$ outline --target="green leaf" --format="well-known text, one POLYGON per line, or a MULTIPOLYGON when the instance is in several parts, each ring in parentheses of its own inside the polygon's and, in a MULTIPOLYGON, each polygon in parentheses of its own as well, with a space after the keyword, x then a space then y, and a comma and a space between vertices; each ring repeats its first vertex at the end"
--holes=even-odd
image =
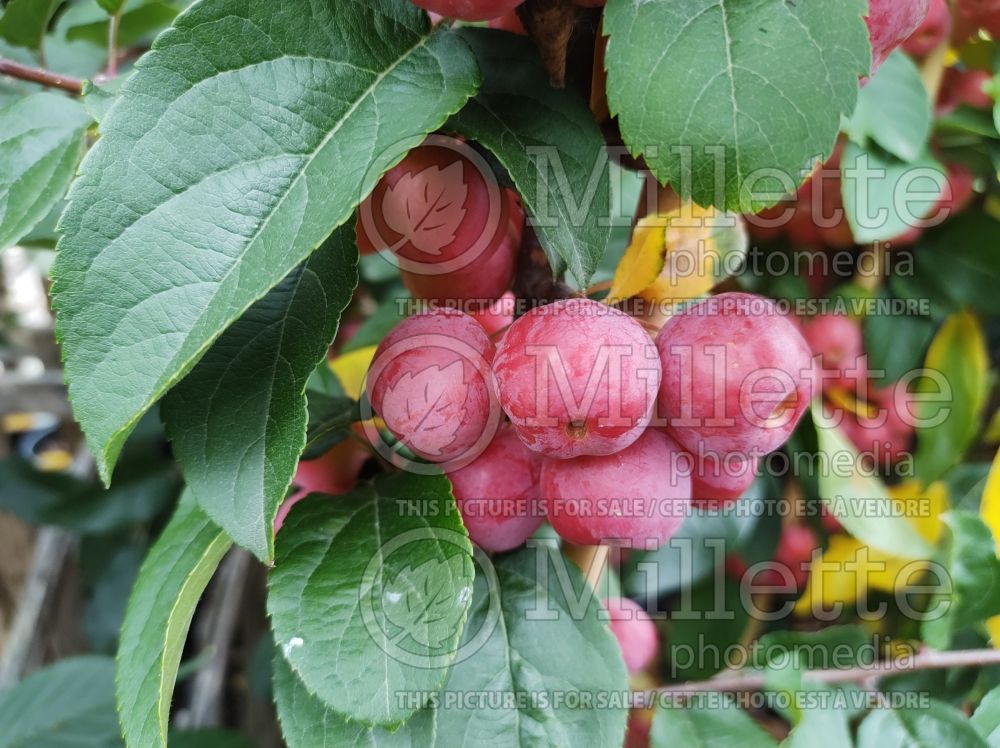
POLYGON ((315 459, 322 456, 334 446, 350 437, 349 425, 361 419, 357 402, 346 396, 334 396, 311 390, 307 392, 309 415, 305 448, 300 459, 315 459))
MULTIPOLYGON (((880 387, 895 382, 908 373, 920 368, 935 331, 934 321, 927 317, 903 314, 878 313, 867 315, 863 321, 864 349, 869 357, 869 368, 874 379, 876 370, 885 373, 877 379, 880 387)), ((889 300, 888 296, 883 294, 882 298, 889 300)))
POLYGON ((845 669, 863 665, 862 657, 870 657, 872 646, 870 634, 861 625, 835 625, 816 631, 795 631, 785 630, 770 632, 759 639, 754 652, 755 658, 761 658, 764 664, 781 663, 791 658, 803 661, 812 669, 845 669))
POLYGON ((945 649, 950 647, 953 633, 964 628, 981 625, 986 619, 1000 613, 1000 563, 991 531, 979 516, 970 512, 953 511, 943 517, 951 532, 949 544, 941 562, 950 579, 951 593, 939 595, 933 606, 936 610, 942 607, 947 610, 939 617, 929 618, 923 623, 922 632, 930 647, 945 649))
POLYGON ((127 609, 120 636, 117 679, 117 703, 123 731, 129 748, 166 747, 170 705, 178 668, 192 617, 203 592, 231 543, 227 535, 210 521, 189 497, 183 497, 175 514, 154 545, 142 566, 127 609))
MULTIPOLYGON (((0 16, 0 38, 15 46, 38 50, 42 48, 43 40, 50 21, 60 0, 10 0, 0 16)), ((4 128, 0 127, 0 133, 4 128)))
POLYGON ((928 708, 889 709, 874 709, 860 725, 857 737, 857 748, 939 748, 944 745, 950 748, 986 748, 986 742, 980 737, 967 719, 954 707, 936 700, 931 700, 928 708))
POLYGON ((556 274, 567 267, 580 285, 587 286, 607 249, 611 230, 607 220, 610 207, 610 174, 604 139, 584 100, 571 89, 553 89, 529 38, 496 30, 466 28, 460 33, 475 53, 484 79, 476 97, 446 125, 481 143, 492 152, 508 172, 534 222, 538 237, 556 274))
POLYGON ((0 250, 12 245, 32 230, 65 195, 83 152, 84 138, 90 119, 80 103, 63 95, 49 92, 40 92, 16 101, 0 112, 0 250))
POLYGON ((269 579, 268 609, 277 641, 293 669, 311 691, 348 718, 370 724, 399 724, 421 706, 400 702, 395 695, 402 691, 431 692, 440 688, 452 663, 473 592, 472 548, 451 496, 449 483, 444 477, 399 474, 383 478, 336 499, 318 495, 294 506, 276 542, 276 560, 269 579))
POLYGON ((750 213, 777 202, 791 186, 802 182, 813 161, 831 154, 843 116, 852 114, 857 97, 859 76, 869 73, 870 47, 863 19, 867 6, 863 0, 828 3, 756 0, 652 0, 645 2, 609 0, 604 15, 604 33, 610 37, 606 54, 608 101, 612 114, 617 115, 625 143, 633 154, 642 153, 654 175, 697 203, 750 213))
POLYGON ((926 151, 908 163, 874 148, 863 148, 849 141, 844 147, 841 163, 842 178, 841 183, 844 210, 856 242, 861 244, 894 239, 933 215, 937 203, 946 182, 945 169, 926 151))
POLYGON ((1000 686, 988 692, 982 699, 970 719, 972 725, 991 747, 1000 745, 1000 686))
POLYGON ((222 331, 320 245, 345 220, 382 174, 474 94, 479 74, 467 45, 446 27, 431 32, 426 14, 406 1, 314 3, 307 0, 266 3, 220 0, 192 5, 142 59, 102 124, 102 137, 84 161, 61 224, 63 233, 53 272, 53 299, 71 399, 103 478, 108 481, 123 441, 141 414, 186 374, 222 331))
POLYGON ((892 500, 885 485, 874 475, 860 469, 858 452, 838 427, 827 423, 818 400, 812 407, 812 418, 816 426, 819 452, 826 455, 828 468, 820 471, 818 485, 820 496, 830 511, 850 534, 865 544, 889 554, 911 559, 929 559, 935 550, 919 534, 910 522, 893 509, 892 500), (835 464, 841 466, 849 461, 843 459, 843 455, 850 455, 849 464, 855 467, 849 474, 839 467, 835 470, 828 467, 835 464))
POLYGON ((936 480, 961 460, 966 451, 975 443, 987 402, 990 377, 990 363, 985 334, 975 316, 963 310, 951 316, 940 329, 929 347, 924 365, 926 377, 917 381, 920 398, 916 406, 918 421, 917 449, 914 458, 916 476, 926 485, 936 480))
POLYGON ((307 416, 306 383, 318 364, 324 360, 338 328, 341 314, 357 284, 356 255, 353 226, 341 226, 326 243, 226 330, 190 373, 166 396, 160 411, 191 494, 211 519, 228 532, 231 538, 267 564, 274 556, 274 519, 292 481, 300 454, 306 445, 307 416))
POLYGON ((96 0, 102 9, 106 11, 109 15, 113 15, 119 12, 125 4, 125 0, 96 0))
MULTIPOLYGON (((96 577, 91 584, 83 618, 83 628, 92 651, 111 654, 116 650, 119 634, 129 598, 148 546, 145 542, 121 543, 108 543, 108 536, 101 536, 98 542, 110 547, 110 555, 103 563, 96 577)), ((87 544, 92 548, 95 542, 87 544)))
POLYGON ((243 735, 234 731, 219 729, 200 729, 196 730, 172 731, 169 736, 169 748, 250 748, 253 744, 243 735))
POLYGON ((723 654, 740 641, 750 621, 750 613, 741 598, 740 581, 732 578, 722 579, 721 572, 695 585, 681 594, 668 614, 669 630, 666 649, 667 671, 672 680, 699 680, 711 677, 727 665, 723 654))
POLYGON ((40 471, 23 459, 12 457, 0 461, 0 509, 14 513, 26 522, 38 525, 54 525, 85 534, 105 533, 145 522, 151 519, 176 496, 178 485, 175 473, 169 465, 139 465, 108 490, 65 474, 40 471))
POLYGON ((283 735, 288 748, 339 748, 344 745, 359 748, 434 748, 435 712, 430 709, 421 709, 396 730, 368 726, 358 721, 350 721, 331 709, 305 686, 278 650, 274 658, 274 696, 283 735))
POLYGON ((100 87, 89 80, 84 81, 82 94, 84 107, 93 120, 99 124, 117 99, 118 92, 126 79, 124 76, 120 76, 100 87))
POLYGON ((853 141, 863 146, 869 138, 891 154, 905 161, 914 162, 925 152, 931 129, 931 108, 928 94, 916 65, 899 49, 891 54, 859 94, 856 110, 844 130, 853 141))
POLYGON ((65 39, 70 42, 79 41, 86 41, 92 44, 106 46, 109 33, 109 16, 119 11, 106 8, 105 3, 123 6, 118 28, 117 39, 119 47, 128 47, 150 38, 169 25, 183 8, 183 4, 167 2, 160 0, 97 0, 101 8, 82 6, 69 24, 65 25, 65 39))
POLYGON ((114 660, 104 657, 86 656, 66 659, 35 672, 0 695, 0 748, 52 748, 79 744, 80 736, 86 736, 86 745, 95 748, 110 748, 121 744, 114 706, 114 660))
POLYGON ((932 313, 941 317, 965 307, 987 314, 1000 315, 1000 294, 995 293, 1000 284, 1000 253, 996 253, 996 239, 1000 232, 1000 221, 982 212, 971 211, 954 218, 926 235, 913 254, 912 273, 893 275, 890 280, 892 291, 901 298, 926 299, 930 302, 932 313))
POLYGON ((692 509, 672 538, 656 550, 647 552, 633 550, 622 562, 622 581, 628 596, 640 599, 654 599, 702 581, 723 564, 726 554, 739 551, 745 556, 741 547, 745 541, 763 542, 763 554, 751 554, 743 559, 749 564, 771 559, 780 533, 780 517, 766 506, 764 495, 769 485, 768 479, 759 478, 748 490, 742 501, 715 511, 692 509))
POLYGON ((710 748, 723 745, 738 745, 744 748, 775 748, 777 744, 758 724, 737 706, 730 698, 719 695, 720 706, 712 708, 704 698, 696 697, 684 709, 659 706, 654 715, 650 739, 651 748, 710 748))
MULTIPOLYGON (((625 730, 625 709, 613 704, 598 709, 570 708, 571 696, 581 700, 627 690, 627 678, 617 644, 600 615, 600 607, 576 568, 551 548, 525 549, 497 558, 493 573, 477 575, 472 605, 462 641, 463 656, 456 662, 442 691, 394 732, 347 721, 310 692, 279 653, 275 659, 275 696, 284 736, 290 748, 336 748, 347 745, 369 748, 449 748, 460 745, 517 745, 525 748, 564 745, 620 746, 625 730), (531 699, 548 698, 533 708, 531 699), (474 706, 481 697, 489 708, 474 706)), ((415 698, 420 694, 403 692, 400 697, 415 698)))

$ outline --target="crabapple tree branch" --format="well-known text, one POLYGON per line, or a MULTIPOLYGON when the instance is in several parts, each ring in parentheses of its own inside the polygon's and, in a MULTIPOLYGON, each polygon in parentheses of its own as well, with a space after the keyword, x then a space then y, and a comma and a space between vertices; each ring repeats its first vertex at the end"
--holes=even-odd
POLYGON ((78 96, 82 94, 83 86, 83 80, 74 77, 60 74, 45 69, 24 65, 5 58, 0 58, 0 75, 6 75, 18 79, 40 84, 47 87, 59 89, 78 96))
MULTIPOLYGON (((946 669, 951 668, 996 665, 1000 664, 1000 650, 983 649, 940 652, 930 650, 919 653, 904 661, 899 660, 880 663, 875 665, 844 669, 812 670, 808 673, 809 680, 828 685, 864 683, 910 672, 946 669)), ((668 694, 674 696, 692 695, 711 692, 734 693, 760 690, 766 686, 764 673, 755 673, 751 675, 729 675, 701 681, 695 681, 657 689, 651 693, 668 694)))

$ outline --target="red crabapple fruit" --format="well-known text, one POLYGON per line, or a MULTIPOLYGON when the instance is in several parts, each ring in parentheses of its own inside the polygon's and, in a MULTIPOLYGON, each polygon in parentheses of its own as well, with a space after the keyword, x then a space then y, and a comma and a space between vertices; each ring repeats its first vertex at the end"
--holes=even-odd
POLYGON ((660 331, 657 342, 663 365, 663 377, 659 397, 659 415, 667 419, 667 428, 680 444, 697 455, 726 455, 733 452, 758 458, 780 447, 793 432, 811 399, 812 359, 809 347, 794 323, 785 318, 772 300, 746 293, 727 293, 701 301, 673 317, 660 331))
POLYGON ((803 327, 802 334, 819 360, 822 371, 822 383, 824 387, 835 387, 849 391, 856 391, 868 378, 867 360, 864 353, 863 335, 860 323, 844 315, 824 314, 811 319, 803 327))
POLYGON ((790 580, 793 590, 801 590, 808 579, 809 567, 813 552, 820 544, 812 529, 802 524, 792 524, 783 528, 775 553, 772 567, 762 569, 753 574, 749 581, 755 586, 778 587, 788 585, 790 580))
POLYGON ((321 457, 311 460, 300 460, 292 483, 296 489, 280 506, 274 522, 274 531, 278 532, 292 507, 302 499, 314 492, 337 495, 351 491, 357 483, 360 471, 369 454, 365 448, 353 439, 346 439, 332 448, 321 457))
POLYGON ((939 219, 944 219, 955 215, 965 210, 975 197, 975 186, 976 176, 974 172, 962 164, 952 162, 946 165, 947 169, 947 181, 936 209, 939 219))
POLYGON ((530 448, 551 457, 566 459, 582 455, 603 455, 615 453, 637 440, 650 421, 660 379, 660 365, 655 345, 640 324, 623 312, 592 300, 571 298, 533 309, 514 322, 499 341, 494 366, 502 405, 520 438, 530 448))
POLYGON ((507 291, 488 308, 481 311, 470 312, 475 319, 483 326, 487 333, 491 336, 504 330, 513 322, 516 305, 516 298, 512 292, 507 291))
POLYGON ((951 113, 960 105, 965 105, 977 109, 991 109, 994 103, 990 95, 985 92, 984 86, 991 81, 992 76, 990 72, 983 70, 967 70, 951 67, 945 71, 935 111, 939 116, 951 113))
POLYGON ((603 601, 609 617, 609 625, 618 642, 628 672, 633 675, 645 669, 655 660, 659 650, 659 641, 655 625, 645 610, 631 599, 622 597, 607 599, 603 601))
POLYGON ((472 541, 488 552, 507 551, 522 545, 542 523, 543 519, 539 499, 539 486, 540 456, 526 448, 508 425, 499 430, 491 443, 476 459, 459 469, 448 472, 456 502, 472 541))
POLYGON ((600 456, 584 456, 569 460, 545 458, 541 472, 541 494, 548 502, 548 521, 563 539, 576 544, 591 545, 603 542, 620 542, 628 547, 645 549, 661 545, 675 533, 687 512, 691 499, 690 456, 662 431, 651 428, 645 430, 636 442, 615 454, 600 456))
POLYGON ((489 28, 506 31, 520 35, 528 35, 516 11, 512 10, 501 16, 490 20, 488 24, 489 28))
POLYGON ((483 21, 492 19, 503 15, 522 3, 525 0, 412 0, 414 5, 445 17, 468 21, 483 21))
POLYGON ((356 220, 356 231, 359 250, 364 254, 388 248, 395 254, 401 269, 408 272, 435 275, 456 272, 470 267, 493 251, 508 235, 510 205, 494 175, 470 148, 460 141, 433 135, 422 145, 410 151, 402 161, 386 173, 359 207, 356 220))
POLYGON ((489 368, 495 348, 480 324, 467 314, 454 309, 438 308, 403 320, 383 340, 377 349, 365 383, 369 400, 390 431, 420 457, 438 463, 469 457, 470 450, 487 446, 499 417, 494 381, 489 368))
POLYGON ((928 12, 924 20, 903 44, 903 48, 906 53, 917 58, 924 58, 943 44, 949 39, 952 27, 951 11, 947 0, 930 0, 928 12))
POLYGON ((755 480, 760 458, 742 456, 731 452, 722 459, 710 456, 695 457, 692 475, 692 504, 705 508, 717 508, 742 497, 755 480))
POLYGON ((891 52, 909 37, 920 25, 928 14, 930 0, 870 0, 866 22, 868 26, 872 49, 872 62, 871 75, 875 73, 891 52))
POLYGON ((309 493, 318 492, 336 495, 347 492, 354 488, 361 469, 369 454, 364 447, 352 438, 348 438, 333 447, 320 457, 310 460, 301 460, 298 464, 293 482, 296 487, 309 493))
POLYGON ((513 280, 524 224, 524 214, 516 194, 509 190, 505 190, 508 211, 504 219, 507 223, 506 235, 500 243, 483 254, 471 265, 452 272, 435 273, 431 272, 414 273, 401 268, 401 276, 404 284, 413 297, 445 305, 461 302, 466 310, 472 312, 487 308, 509 288, 513 280))

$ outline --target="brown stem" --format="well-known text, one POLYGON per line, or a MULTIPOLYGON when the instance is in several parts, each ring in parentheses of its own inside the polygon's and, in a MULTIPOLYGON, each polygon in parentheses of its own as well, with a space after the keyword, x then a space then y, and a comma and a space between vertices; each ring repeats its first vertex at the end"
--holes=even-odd
MULTIPOLYGON (((1000 664, 1000 650, 983 649, 944 652, 924 651, 905 661, 891 661, 870 666, 845 669, 815 670, 808 672, 808 680, 829 685, 873 682, 885 677, 917 671, 935 670, 960 667, 995 665, 1000 664)), ((660 693, 675 696, 712 692, 734 693, 760 690, 766 686, 764 673, 755 673, 751 675, 726 675, 704 681, 692 682, 660 688, 650 694, 660 693)))
POLYGON ((8 59, 0 57, 0 75, 5 75, 22 80, 37 83, 47 87, 60 89, 74 95, 82 95, 83 81, 77 78, 56 73, 43 69, 20 64, 8 59))
POLYGON ((560 281, 554 279, 551 267, 533 229, 525 225, 514 284, 515 295, 520 299, 528 300, 532 305, 549 303, 576 295, 572 288, 560 281))
POLYGON ((604 570, 608 562, 609 547, 605 545, 582 546, 564 543, 564 554, 577 565, 583 572, 587 581, 593 590, 597 590, 602 578, 604 570))

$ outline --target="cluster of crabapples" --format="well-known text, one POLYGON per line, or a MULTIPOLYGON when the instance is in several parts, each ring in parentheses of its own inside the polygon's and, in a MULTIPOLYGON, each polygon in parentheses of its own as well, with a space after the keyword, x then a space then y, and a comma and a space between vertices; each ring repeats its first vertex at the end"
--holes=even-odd
POLYGON ((759 459, 784 444, 810 402, 812 352, 795 324, 781 315, 771 300, 733 292, 710 298, 678 311, 653 340, 640 323, 619 309, 585 298, 569 298, 531 309, 517 319, 495 310, 511 283, 524 217, 516 196, 508 190, 491 201, 489 179, 460 152, 432 144, 418 147, 385 176, 358 213, 357 234, 362 252, 390 249, 414 298, 432 302, 430 309, 402 320, 378 345, 365 383, 368 401, 388 432, 418 458, 438 465, 450 478, 460 512, 474 542, 487 551, 505 551, 521 545, 546 518, 560 536, 574 544, 619 543, 644 549, 664 543, 679 526, 691 502, 737 499, 754 479, 759 459), (463 184, 464 210, 458 223, 435 209, 433 196, 456 192, 456 183, 463 184), (501 203, 496 225, 490 218, 490 203, 501 203), (418 204, 424 206, 417 221, 412 214, 418 204))

